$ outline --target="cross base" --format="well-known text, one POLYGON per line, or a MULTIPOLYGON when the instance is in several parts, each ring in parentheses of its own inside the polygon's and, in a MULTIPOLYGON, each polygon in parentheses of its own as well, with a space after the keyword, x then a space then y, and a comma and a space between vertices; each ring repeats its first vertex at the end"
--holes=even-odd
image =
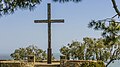
POLYGON ((47 50, 48 55, 47 58, 47 63, 50 64, 51 64, 51 60, 52 52, 51 54, 52 50, 53 49, 49 48, 47 50))

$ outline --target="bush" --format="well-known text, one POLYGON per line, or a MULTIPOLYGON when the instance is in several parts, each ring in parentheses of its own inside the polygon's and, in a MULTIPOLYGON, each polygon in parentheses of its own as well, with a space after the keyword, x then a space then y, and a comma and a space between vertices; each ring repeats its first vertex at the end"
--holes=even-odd
POLYGON ((85 62, 81 64, 81 67, 105 67, 105 64, 101 61, 97 61, 99 62, 85 62))

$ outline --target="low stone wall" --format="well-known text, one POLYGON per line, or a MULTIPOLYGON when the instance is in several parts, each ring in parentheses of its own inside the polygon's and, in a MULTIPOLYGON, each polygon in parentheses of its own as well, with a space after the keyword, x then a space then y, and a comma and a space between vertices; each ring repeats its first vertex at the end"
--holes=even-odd
POLYGON ((62 63, 61 62, 60 67, 105 67, 104 63, 102 61, 98 61, 88 60, 63 60, 61 61, 62 63))
POLYGON ((34 67, 34 64, 32 63, 25 62, 21 61, 0 61, 0 67, 34 67))
POLYGON ((85 60, 72 60, 60 59, 60 61, 52 61, 52 64, 47 64, 47 63, 46 59, 45 61, 34 62, 20 61, 0 61, 0 67, 105 67, 104 63, 101 61, 85 60))
POLYGON ((60 67, 105 67, 105 66, 104 62, 100 61, 88 60, 68 60, 67 61, 66 56, 60 56, 60 67))
POLYGON ((52 64, 47 64, 47 61, 41 61, 33 63, 34 62, 21 61, 0 61, 0 67, 60 67, 60 61, 53 61, 52 64))

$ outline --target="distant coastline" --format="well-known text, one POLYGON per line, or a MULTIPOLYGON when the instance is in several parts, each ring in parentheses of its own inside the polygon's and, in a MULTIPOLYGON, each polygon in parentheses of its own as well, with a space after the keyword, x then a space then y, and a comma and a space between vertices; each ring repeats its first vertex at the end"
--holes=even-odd
POLYGON ((12 59, 9 54, 0 54, 0 60, 8 60, 12 59))
MULTIPOLYGON (((10 56, 10 54, 0 54, 0 60, 8 60, 12 59, 10 56)), ((53 55, 57 61, 58 60, 60 59, 60 53, 53 53, 53 55)))

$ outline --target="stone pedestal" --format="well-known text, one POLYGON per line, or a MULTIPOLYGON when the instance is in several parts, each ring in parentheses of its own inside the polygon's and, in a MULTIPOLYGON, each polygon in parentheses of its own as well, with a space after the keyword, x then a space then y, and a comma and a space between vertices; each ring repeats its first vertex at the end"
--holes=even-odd
POLYGON ((28 62, 35 62, 35 56, 33 55, 29 55, 28 58, 28 62))
POLYGON ((60 58, 60 67, 65 67, 65 64, 67 60, 65 55, 61 55, 60 58))
POLYGON ((35 56, 33 55, 29 55, 28 58, 28 67, 29 67, 29 65, 32 67, 34 67, 35 61, 35 56))

